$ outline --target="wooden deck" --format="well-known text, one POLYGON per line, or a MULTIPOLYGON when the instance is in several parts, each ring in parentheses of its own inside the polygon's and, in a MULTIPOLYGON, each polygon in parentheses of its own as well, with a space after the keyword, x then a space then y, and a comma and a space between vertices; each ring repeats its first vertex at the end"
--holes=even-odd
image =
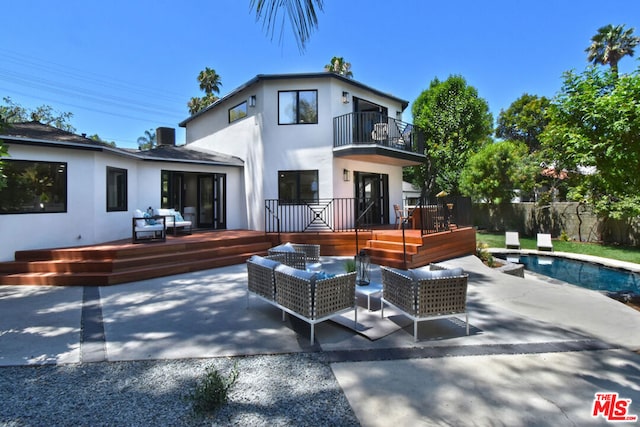
POLYGON ((401 230, 362 231, 358 233, 358 248, 356 248, 356 232, 322 233, 286 233, 276 234, 245 230, 235 230, 196 232, 190 235, 168 236, 166 242, 134 244, 129 240, 116 241, 98 245, 63 248, 28 250, 15 252, 15 261, 0 263, 0 285, 98 286, 105 286, 185 273, 242 263, 254 254, 265 255, 268 249, 280 242, 311 243, 321 245, 321 256, 352 256, 363 248, 370 254, 372 263, 400 268, 412 268, 451 258, 475 253, 475 230, 471 228, 461 228, 455 230, 422 236, 418 230, 404 230, 407 246, 406 256, 403 250, 401 230))

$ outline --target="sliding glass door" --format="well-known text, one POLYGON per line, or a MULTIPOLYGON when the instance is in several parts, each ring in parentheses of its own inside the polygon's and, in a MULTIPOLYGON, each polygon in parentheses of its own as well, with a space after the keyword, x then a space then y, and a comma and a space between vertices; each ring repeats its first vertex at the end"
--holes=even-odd
POLYGON ((226 174, 207 174, 198 176, 198 209, 197 222, 199 228, 226 229, 226 174))

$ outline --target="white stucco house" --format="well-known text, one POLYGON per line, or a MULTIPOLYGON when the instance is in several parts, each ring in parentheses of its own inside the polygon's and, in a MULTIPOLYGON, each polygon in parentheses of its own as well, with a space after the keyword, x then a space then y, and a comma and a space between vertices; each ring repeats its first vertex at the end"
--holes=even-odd
POLYGON ((424 159, 421 137, 412 125, 399 120, 409 102, 334 73, 258 75, 205 109, 179 123, 186 129, 186 146, 175 146, 175 129, 157 128, 158 147, 147 151, 121 149, 39 123, 16 124, 0 133, 0 138, 9 148, 9 157, 3 159, 10 185, 0 192, 0 262, 13 260, 15 251, 102 243, 130 237, 134 210, 150 207, 175 208, 184 213, 191 212, 194 227, 202 229, 246 229, 270 231, 336 231, 353 229, 355 221, 375 226, 394 223, 393 205, 403 201, 402 167, 420 164, 424 159))
POLYGON ((356 217, 370 225, 393 223, 393 204, 403 201, 402 167, 421 164, 425 158, 420 136, 413 126, 400 120, 409 102, 335 73, 319 73, 258 75, 205 109, 180 123, 186 130, 187 147, 200 147, 243 159, 245 188, 244 199, 245 210, 237 214, 246 215, 249 229, 272 231, 336 231, 352 228, 356 217))

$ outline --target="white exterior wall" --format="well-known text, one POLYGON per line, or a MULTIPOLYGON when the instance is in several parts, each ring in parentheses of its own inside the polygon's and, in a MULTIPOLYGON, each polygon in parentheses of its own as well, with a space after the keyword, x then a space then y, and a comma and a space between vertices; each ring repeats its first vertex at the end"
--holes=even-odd
POLYGON ((12 261, 16 251, 23 250, 98 244, 110 241, 130 238, 133 213, 137 209, 145 210, 149 206, 159 207, 160 203, 161 169, 208 173, 227 173, 227 228, 246 228, 246 211, 240 197, 234 197, 235 192, 244 192, 242 168, 151 161, 145 162, 111 153, 27 145, 9 144, 9 160, 67 162, 67 213, 33 213, 0 215, 0 235, 3 243, 0 247, 0 261, 12 261), (107 166, 126 169, 128 186, 128 212, 106 212, 106 170, 107 166))
POLYGON ((389 212, 393 212, 393 203, 402 203, 402 167, 343 159, 333 155, 333 118, 353 112, 353 96, 387 107, 390 118, 402 110, 402 105, 388 98, 336 79, 324 77, 292 79, 264 79, 225 100, 210 111, 189 121, 186 127, 186 140, 188 144, 236 156, 245 161, 244 179, 246 192, 244 212, 248 213, 247 225, 250 229, 264 230, 264 200, 278 198, 278 170, 318 170, 319 199, 334 198, 350 198, 355 196, 353 175, 355 171, 389 175, 389 212), (318 90, 318 124, 278 125, 278 92, 288 90, 318 90), (228 109, 248 100, 252 94, 256 96, 256 107, 247 107, 248 117, 228 124, 228 109), (343 169, 349 170, 351 180, 343 181, 343 169), (342 103, 342 91, 349 92, 348 103, 342 103))
POLYGON ((231 227, 229 223, 232 219, 228 214, 228 228, 246 228, 259 230, 264 228, 264 219, 256 215, 249 216, 248 213, 264 212, 264 198, 262 192, 262 184, 260 178, 263 174, 262 135, 261 137, 262 116, 259 112, 259 106, 263 103, 261 95, 257 95, 257 107, 247 107, 248 116, 229 124, 228 119, 228 109, 240 103, 244 100, 248 101, 249 95, 257 93, 251 90, 225 102, 222 108, 214 112, 208 113, 196 118, 190 122, 186 130, 186 140, 189 145, 227 154, 241 158, 245 163, 243 171, 236 174, 232 179, 228 174, 227 181, 227 202, 229 207, 228 212, 235 216, 234 221, 242 222, 236 227, 231 227), (230 210, 233 204, 235 211, 230 210))
MULTIPOLYGON (((8 214, 0 215, 0 235, 7 244, 0 245, 0 261, 13 261, 15 251, 32 249, 73 246, 97 243, 130 236, 131 215, 125 212, 106 213, 106 164, 97 160, 98 152, 54 148, 39 146, 27 146, 8 144, 11 160, 67 162, 67 213, 42 213, 8 214), (121 224, 129 224, 128 232, 123 234, 126 227, 121 224)), ((131 163, 115 161, 116 156, 111 156, 110 166, 131 168, 131 163)))

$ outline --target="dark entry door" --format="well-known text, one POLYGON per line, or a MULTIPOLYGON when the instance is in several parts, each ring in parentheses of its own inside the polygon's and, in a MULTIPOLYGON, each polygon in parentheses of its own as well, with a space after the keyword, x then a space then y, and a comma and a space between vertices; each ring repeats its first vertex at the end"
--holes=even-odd
POLYGON ((355 172, 356 215, 359 219, 361 215, 365 214, 360 220, 359 225, 375 226, 389 224, 389 214, 388 175, 384 174, 377 174, 361 172, 355 172))
POLYGON ((226 229, 226 174, 208 174, 198 176, 198 216, 197 220, 199 228, 226 229))
POLYGON ((161 206, 163 208, 173 208, 180 212, 184 211, 185 187, 184 173, 172 171, 162 171, 162 178, 161 191, 162 195, 161 206))

